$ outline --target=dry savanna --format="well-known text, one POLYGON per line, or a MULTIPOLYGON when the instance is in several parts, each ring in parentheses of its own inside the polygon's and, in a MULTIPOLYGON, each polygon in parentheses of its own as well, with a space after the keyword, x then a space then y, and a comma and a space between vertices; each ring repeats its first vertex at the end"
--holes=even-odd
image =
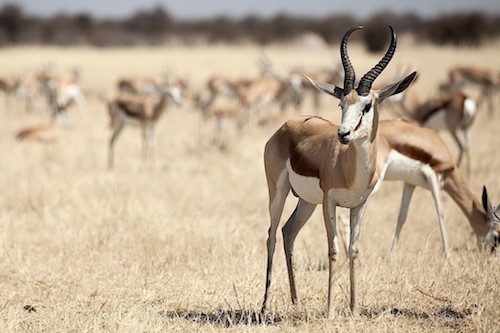
MULTIPOLYGON (((470 222, 444 191, 441 198, 450 252, 449 259, 444 258, 435 205, 430 191, 416 188, 395 256, 389 256, 403 189, 403 182, 387 182, 370 198, 361 226, 356 276, 359 312, 353 316, 349 310, 349 261, 341 246, 334 289, 334 319, 327 320, 328 248, 321 208, 317 208, 297 238, 294 255, 299 304, 292 305, 280 229, 295 207, 297 200, 290 192, 278 231, 269 309, 263 316, 259 315, 265 286, 267 231, 269 227, 268 193, 262 155, 267 141, 285 120, 299 114, 318 114, 337 123, 341 120, 337 99, 323 94, 318 108, 308 94, 299 108, 288 107, 283 111, 273 102, 245 118, 244 124, 205 115, 192 97, 198 91, 207 96, 206 81, 215 74, 239 78, 254 78, 260 75, 258 63, 263 53, 282 74, 296 68, 305 73, 336 67, 340 60, 338 46, 284 45, 234 45, 113 48, 19 46, 0 50, 0 72, 3 77, 20 77, 41 71, 69 72, 76 67, 85 105, 69 105, 62 120, 51 121, 50 99, 38 90, 29 102, 26 93, 13 92, 0 95, 0 188, 0 331, 5 332, 231 332, 332 331, 373 332, 500 332, 500 258, 478 248, 470 222), (126 125, 114 145, 114 168, 108 167, 108 148, 111 132, 107 104, 118 94, 116 83, 120 78, 142 75, 178 77, 189 82, 180 105, 169 103, 156 124, 151 156, 143 161, 141 129, 126 125), (36 138, 15 138, 21 129, 45 125, 45 134, 36 138)), ((388 81, 414 70, 420 74, 413 87, 423 99, 440 95, 438 87, 453 66, 475 65, 500 72, 499 41, 476 48, 437 48, 401 35, 394 59, 377 81, 388 81)), ((472 192, 480 202, 484 184, 494 206, 500 204, 499 149, 500 94, 494 92, 492 104, 480 103, 471 130, 471 173, 466 178, 472 192)), ((349 43, 349 55, 359 78, 379 60, 382 54, 368 54, 360 43, 349 43)), ((441 134, 454 156, 458 155, 457 147, 447 131, 441 134)), ((381 105, 381 118, 393 118, 396 112, 381 105)), ((478 97, 478 88, 466 87, 470 96, 478 97)), ((227 106, 242 108, 229 96, 227 106)))

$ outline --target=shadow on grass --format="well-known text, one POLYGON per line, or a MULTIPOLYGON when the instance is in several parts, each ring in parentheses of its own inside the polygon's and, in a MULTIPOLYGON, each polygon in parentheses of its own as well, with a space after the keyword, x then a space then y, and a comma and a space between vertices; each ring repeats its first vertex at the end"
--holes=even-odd
POLYGON ((473 313, 472 308, 461 310, 456 310, 451 305, 447 305, 432 313, 429 313, 422 311, 398 308, 394 307, 371 311, 362 311, 359 315, 370 319, 389 314, 395 317, 402 317, 408 319, 427 322, 459 330, 462 320, 473 313))
POLYGON ((472 309, 461 310, 457 310, 453 309, 450 305, 448 305, 431 314, 423 311, 419 311, 406 309, 394 308, 384 308, 380 310, 374 310, 370 311, 366 310, 361 311, 360 316, 370 318, 375 318, 381 315, 387 314, 391 314, 395 317, 403 317, 412 319, 423 320, 434 318, 456 319, 456 320, 464 318, 472 313, 472 309))
MULTIPOLYGON (((183 319, 194 323, 214 325, 224 327, 231 327, 239 325, 251 326, 258 325, 276 325, 288 322, 294 326, 303 321, 309 321, 314 318, 319 319, 326 318, 326 314, 322 313, 317 316, 305 313, 303 314, 295 314, 288 316, 284 316, 274 313, 270 313, 262 314, 259 312, 247 310, 217 309, 212 312, 181 310, 167 311, 162 314, 170 319, 183 319)), ((364 318, 373 319, 379 317, 388 315, 421 321, 432 321, 441 320, 443 325, 456 328, 460 326, 460 321, 472 313, 472 309, 460 310, 453 309, 449 304, 433 313, 429 313, 422 311, 391 307, 374 310, 361 310, 359 314, 359 318, 364 318)), ((337 316, 344 317, 351 316, 350 311, 337 311, 337 316)))
POLYGON ((210 313, 199 311, 180 310, 176 311, 167 311, 163 314, 168 318, 173 319, 181 318, 195 323, 216 325, 218 326, 229 327, 237 325, 245 325, 249 326, 254 325, 276 325, 282 322, 284 320, 279 315, 273 314, 261 314, 260 312, 245 310, 232 310, 218 309, 210 313))

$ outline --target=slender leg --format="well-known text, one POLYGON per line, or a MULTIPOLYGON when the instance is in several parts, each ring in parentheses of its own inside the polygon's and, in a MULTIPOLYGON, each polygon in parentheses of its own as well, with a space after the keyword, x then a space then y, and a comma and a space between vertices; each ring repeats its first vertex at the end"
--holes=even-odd
POLYGON ((268 306, 269 299, 268 298, 271 281, 273 258, 276 240, 276 233, 281 217, 285 201, 290 189, 290 184, 286 173, 282 172, 279 178, 278 183, 276 181, 277 187, 270 198, 269 210, 270 214, 270 227, 268 231, 267 248, 267 259, 266 282, 265 292, 261 312, 263 313, 268 306))
POLYGON ((463 157, 464 151, 464 146, 460 139, 455 131, 450 131, 450 133, 452 137, 456 143, 459 149, 459 155, 457 159, 457 166, 461 167, 460 166, 463 157))
POLYGON ((467 177, 470 177, 471 167, 470 145, 470 128, 462 128, 462 132, 464 137, 464 149, 466 161, 466 167, 465 165, 467 177))
POLYGON ((109 168, 113 168, 114 164, 114 144, 117 138, 120 134, 122 131, 124 127, 124 123, 122 122, 116 121, 114 124, 113 128, 113 132, 109 142, 108 159, 108 166, 109 168))
POLYGON ((148 130, 146 125, 142 125, 141 127, 142 139, 141 152, 142 162, 143 166, 144 166, 147 159, 147 151, 148 147, 147 145, 148 137, 148 133, 147 135, 148 130))
POLYGON ((366 200, 365 202, 356 207, 351 209, 350 222, 351 229, 349 249, 349 255, 350 277, 350 308, 352 313, 356 313, 357 307, 356 302, 355 273, 355 261, 358 255, 357 242, 359 237, 360 229, 360 224, 365 210, 366 204, 366 200))
POLYGON ((155 151, 154 152, 155 146, 155 140, 156 134, 155 132, 156 130, 154 126, 152 126, 148 128, 147 141, 147 152, 146 156, 148 165, 151 166, 154 161, 155 151))
POLYGON ((329 267, 328 292, 328 317, 330 320, 333 316, 333 297, 332 293, 333 285, 335 277, 335 268, 338 257, 339 248, 338 247, 338 242, 336 226, 336 203, 330 199, 328 194, 325 194, 323 201, 323 212, 325 225, 327 236, 328 247, 329 267))
POLYGON ((401 230, 406 220, 410 202, 414 191, 415 190, 415 186, 405 183, 404 186, 399 215, 398 218, 397 225, 390 252, 391 257, 395 254, 401 230))
POLYGON ((445 258, 449 258, 448 246, 446 233, 444 225, 444 221, 440 197, 440 189, 438 181, 436 174, 432 170, 426 174, 428 183, 429 183, 434 200, 438 216, 438 219, 440 230, 443 246, 443 250, 445 254, 445 258))
POLYGON ((492 87, 488 87, 483 89, 485 98, 488 102, 488 114, 490 117, 494 115, 494 108, 493 104, 494 88, 492 87))
POLYGON ((311 216, 315 209, 316 205, 307 202, 300 198, 295 210, 282 229, 284 241, 284 248, 289 279, 290 288, 292 303, 297 304, 297 295, 294 275, 293 270, 293 254, 294 242, 299 232, 311 216))
POLYGON ((86 100, 83 94, 81 93, 76 93, 75 97, 74 98, 76 106, 77 104, 78 111, 80 116, 83 121, 87 121, 88 119, 88 108, 86 100))

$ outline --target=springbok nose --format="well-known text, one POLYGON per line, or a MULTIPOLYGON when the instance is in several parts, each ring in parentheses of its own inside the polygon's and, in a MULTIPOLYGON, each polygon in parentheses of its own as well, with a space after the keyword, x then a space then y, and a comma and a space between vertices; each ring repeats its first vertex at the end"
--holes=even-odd
POLYGON ((346 137, 352 132, 349 130, 340 130, 339 128, 338 133, 338 137, 341 143, 345 143, 349 140, 346 140, 346 137))

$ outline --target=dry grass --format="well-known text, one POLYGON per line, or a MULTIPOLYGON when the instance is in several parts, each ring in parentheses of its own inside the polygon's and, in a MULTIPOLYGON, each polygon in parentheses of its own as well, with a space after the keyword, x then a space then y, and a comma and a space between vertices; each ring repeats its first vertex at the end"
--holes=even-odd
MULTIPOLYGON (((401 239, 397 257, 390 261, 387 254, 397 218, 402 184, 386 184, 371 200, 361 229, 358 285, 361 314, 353 317, 348 313, 348 268, 344 254, 338 268, 338 283, 335 289, 336 318, 332 321, 325 320, 327 275, 326 239, 319 208, 296 241, 296 266, 300 305, 291 306, 280 236, 277 246, 270 313, 264 318, 258 318, 265 278, 265 242, 268 226, 267 195, 262 158, 263 146, 276 127, 248 128, 224 153, 208 144, 207 134, 210 130, 188 106, 170 111, 161 121, 157 134, 156 160, 149 170, 140 166, 140 138, 138 130, 127 128, 115 147, 116 167, 111 173, 106 167, 108 120, 103 103, 89 98, 89 121, 72 112, 72 126, 62 132, 54 144, 20 143, 12 138, 19 127, 46 120, 40 104, 36 113, 26 114, 15 100, 5 106, 0 99, 0 147, 2 154, 0 161, 0 327, 2 332, 98 332, 233 331, 267 332, 288 331, 423 332, 470 331, 499 332, 500 260, 478 252, 470 226, 448 197, 443 200, 452 259, 444 261, 433 203, 428 192, 417 189, 401 239)), ((221 72, 233 75, 256 75, 259 50, 252 46, 234 47, 220 46, 212 48, 106 49, 25 47, 1 50, 0 63, 3 73, 14 74, 36 69, 49 61, 64 69, 76 65, 83 70, 85 87, 112 96, 115 79, 120 75, 157 72, 170 67, 179 75, 188 76, 197 87, 212 73, 221 72)), ((478 63, 500 70, 499 43, 480 49, 437 49, 403 39, 387 75, 389 79, 397 64, 408 65, 422 73, 416 87, 428 96, 451 64, 478 63)), ((473 130, 472 171, 470 186, 479 196, 483 184, 487 184, 495 205, 500 201, 498 121, 500 117, 498 101, 495 120, 490 120, 482 109, 473 130)), ((336 64, 338 49, 312 50, 288 47, 270 47, 267 54, 285 69, 293 65, 313 68, 336 64)), ((358 73, 371 67, 377 59, 355 44, 349 51, 358 73)), ((337 101, 324 99, 322 114, 338 120, 337 101)), ((291 197, 284 215, 291 213, 294 203, 291 197)))

